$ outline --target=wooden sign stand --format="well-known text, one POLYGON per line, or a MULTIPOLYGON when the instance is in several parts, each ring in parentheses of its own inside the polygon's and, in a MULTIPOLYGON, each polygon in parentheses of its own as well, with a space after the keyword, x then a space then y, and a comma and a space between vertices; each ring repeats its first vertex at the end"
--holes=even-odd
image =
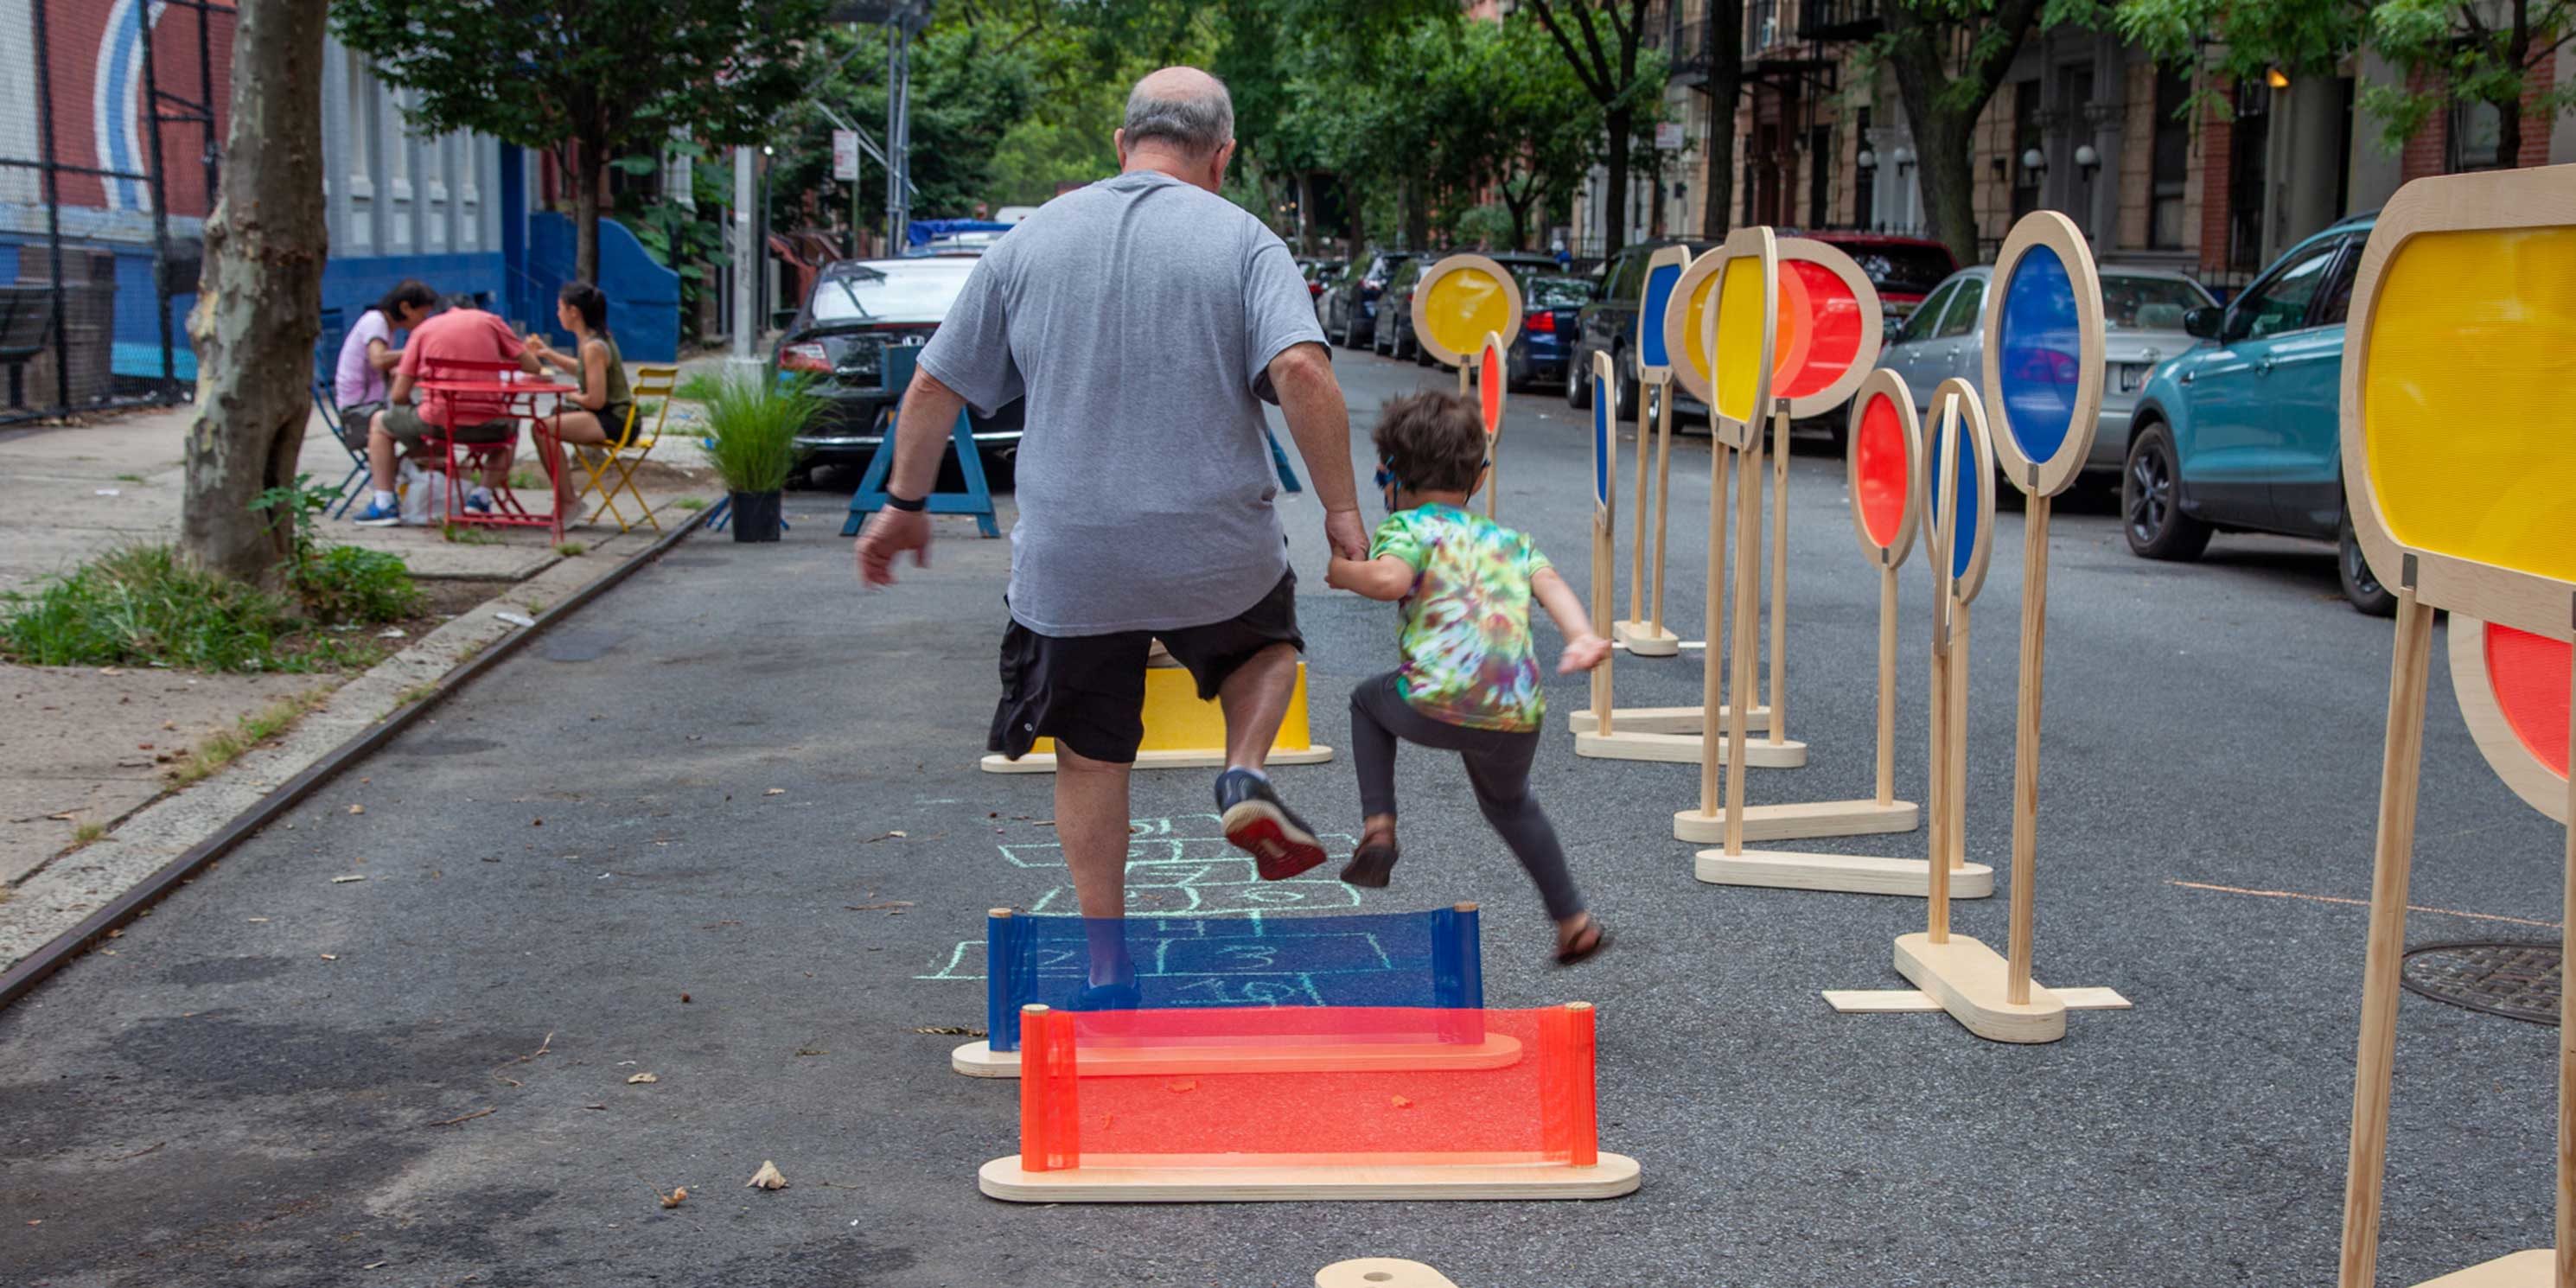
POLYGON ((1669 657, 1679 655, 1680 638, 1662 624, 1663 506, 1668 497, 1673 363, 1664 322, 1670 300, 1686 273, 1692 259, 1686 246, 1659 247, 1648 260, 1633 340, 1639 387, 1635 416, 1637 452, 1635 521, 1631 566, 1630 616, 1614 624, 1613 640, 1637 657, 1669 657), (1652 610, 1648 609, 1648 424, 1656 425, 1657 467, 1652 610))
MULTIPOLYGON (((1595 388, 1592 435, 1595 505, 1592 529, 1591 612, 1595 633, 1606 636, 1615 600, 1616 398, 1615 366, 1608 352, 1596 351, 1593 358, 1595 388)), ((1590 684, 1592 710, 1603 738, 1615 735, 1612 691, 1615 651, 1592 670, 1590 684)))
POLYGON ((1325 1267, 1315 1276, 1315 1288, 1459 1288, 1456 1284, 1429 1265, 1408 1259, 1371 1257, 1341 1261, 1325 1267))
MULTIPOLYGON (((2398 571, 2395 634, 2360 1021, 2338 1285, 2374 1288, 2403 951, 2434 611, 2450 610, 2454 661, 2499 628, 2572 645, 2565 686, 2576 714, 2576 552, 2569 542, 2567 478, 2576 477, 2576 444, 2564 431, 2563 347, 2571 320, 2559 284, 2576 276, 2576 165, 2420 179, 2399 189, 2373 227, 2355 276, 2340 385, 2340 442, 2352 529, 2371 568, 2398 571)), ((2576 986, 2576 978, 2562 978, 2554 1241, 2427 1281, 2421 1288, 2569 1288, 2576 1283, 2576 986)), ((2477 743, 2513 789, 2565 827, 2563 921, 2576 927, 2576 718, 2568 719, 2564 765, 2532 767, 2548 744, 2492 729, 2505 689, 2477 657, 2453 675, 2477 743)), ((2546 702, 2536 683, 2516 695, 2521 702, 2546 702)), ((2576 957, 2562 959, 2562 976, 2576 977, 2576 957)))

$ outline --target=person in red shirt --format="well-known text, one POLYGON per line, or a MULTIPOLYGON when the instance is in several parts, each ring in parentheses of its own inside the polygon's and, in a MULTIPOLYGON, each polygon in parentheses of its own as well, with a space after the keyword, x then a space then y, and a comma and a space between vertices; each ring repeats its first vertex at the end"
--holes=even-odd
MULTIPOLYGON (((541 369, 537 358, 501 318, 469 305, 455 305, 418 324, 404 349, 388 394, 389 404, 369 421, 368 456, 374 491, 369 506, 354 519, 359 526, 392 526, 400 522, 398 501, 394 492, 397 450, 414 447, 427 437, 451 437, 461 443, 506 442, 516 426, 505 414, 507 403, 500 398, 436 398, 417 405, 412 401, 424 362, 459 361, 514 364, 532 375, 541 369)), ((507 462, 494 462, 465 503, 468 510, 490 508, 489 488, 506 473, 507 462)))

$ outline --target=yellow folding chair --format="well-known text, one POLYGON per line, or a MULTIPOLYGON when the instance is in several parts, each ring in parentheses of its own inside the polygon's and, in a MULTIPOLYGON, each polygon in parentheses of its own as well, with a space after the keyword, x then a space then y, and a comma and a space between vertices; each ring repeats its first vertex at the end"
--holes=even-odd
POLYGON ((633 480, 636 472, 658 441, 668 414, 679 372, 676 366, 640 366, 629 388, 634 400, 616 438, 575 454, 590 481, 581 496, 599 495, 606 510, 618 523, 622 534, 634 527, 616 506, 615 497, 622 492, 630 496, 641 512, 641 521, 650 523, 656 532, 663 530, 633 480), (660 400, 648 426, 643 415, 643 401, 648 398, 660 400))

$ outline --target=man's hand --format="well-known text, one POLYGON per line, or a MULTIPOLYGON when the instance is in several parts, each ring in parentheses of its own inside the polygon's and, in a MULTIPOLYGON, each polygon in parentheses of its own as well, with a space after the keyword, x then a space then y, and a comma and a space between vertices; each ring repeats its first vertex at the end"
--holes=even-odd
POLYGON ((1610 641, 1588 631, 1566 642, 1559 664, 1559 674, 1570 674, 1595 668, 1607 659, 1613 647, 1610 641))
POLYGON ((1325 535, 1332 554, 1340 558, 1363 562, 1368 558, 1369 540, 1359 512, 1355 509, 1328 510, 1325 521, 1325 535))
POLYGON ((897 557, 907 550, 914 554, 917 567, 927 568, 932 532, 926 513, 881 508, 871 518, 855 542, 855 553, 858 571, 864 586, 892 586, 896 580, 893 571, 897 557))

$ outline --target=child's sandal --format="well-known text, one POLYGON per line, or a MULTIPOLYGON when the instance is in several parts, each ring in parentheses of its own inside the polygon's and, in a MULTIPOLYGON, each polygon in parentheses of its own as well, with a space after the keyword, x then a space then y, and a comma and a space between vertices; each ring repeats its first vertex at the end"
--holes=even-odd
POLYGON ((1351 885, 1368 888, 1385 888, 1390 884, 1391 870, 1400 855, 1392 836, 1381 833, 1372 833, 1364 838, 1340 874, 1340 879, 1351 885))
POLYGON ((1611 942, 1611 936, 1604 924, 1587 912, 1572 939, 1564 942, 1554 954, 1554 961, 1559 966, 1577 965, 1596 955, 1611 942))

